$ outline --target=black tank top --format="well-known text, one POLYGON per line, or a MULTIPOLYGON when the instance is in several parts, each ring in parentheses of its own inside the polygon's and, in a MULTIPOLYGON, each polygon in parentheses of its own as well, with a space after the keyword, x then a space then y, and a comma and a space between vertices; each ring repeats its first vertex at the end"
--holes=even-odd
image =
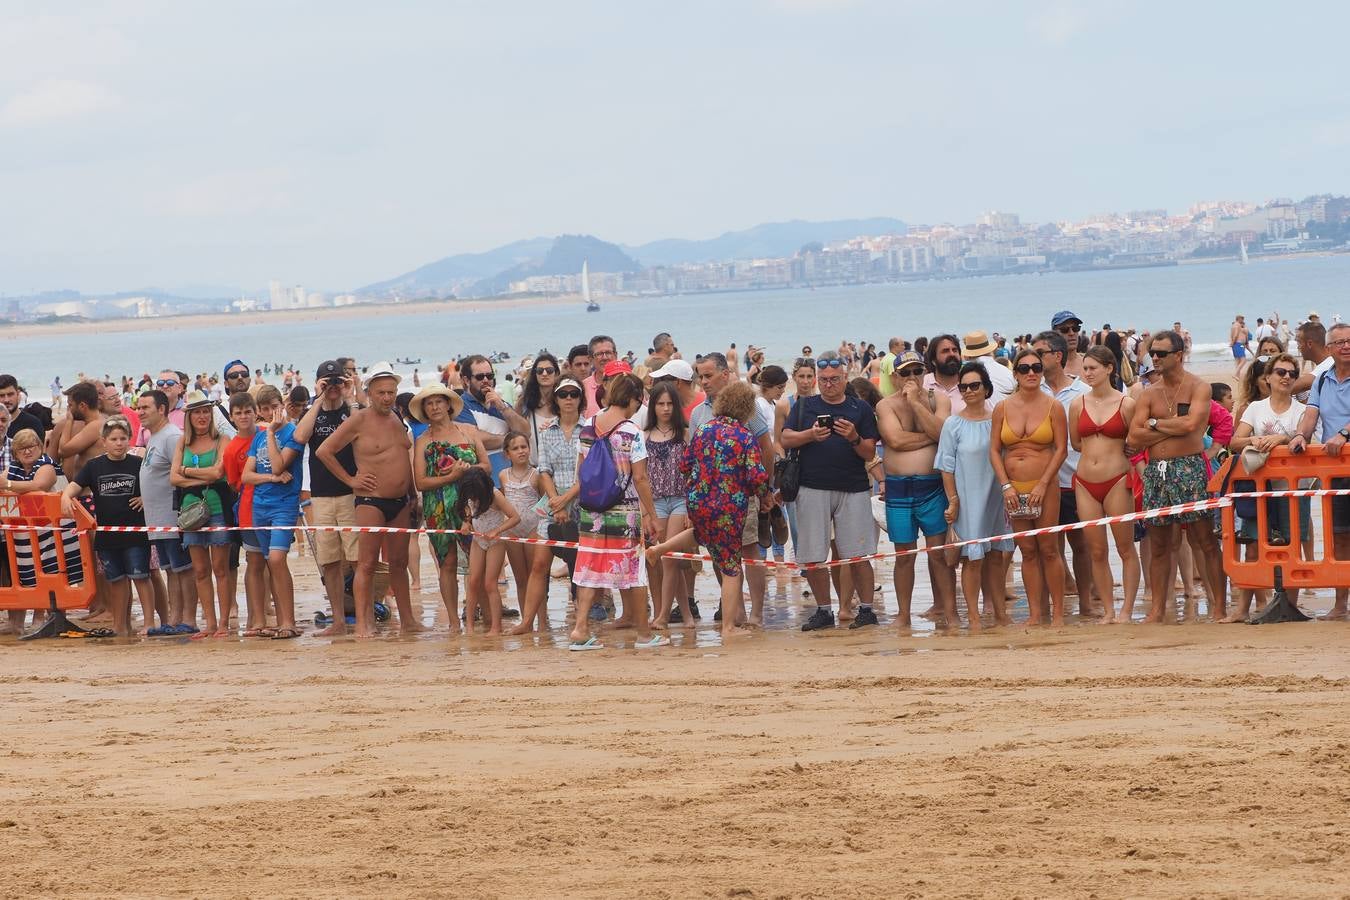
MULTIPOLYGON (((317 414, 313 433, 309 441, 310 487, 311 497, 335 497, 349 495, 353 493, 346 483, 336 477, 317 457, 315 453, 324 440, 334 432, 351 414, 351 408, 345 403, 337 410, 320 409, 317 414)), ((337 453, 337 458, 348 474, 354 476, 356 472, 353 445, 349 444, 337 453)))

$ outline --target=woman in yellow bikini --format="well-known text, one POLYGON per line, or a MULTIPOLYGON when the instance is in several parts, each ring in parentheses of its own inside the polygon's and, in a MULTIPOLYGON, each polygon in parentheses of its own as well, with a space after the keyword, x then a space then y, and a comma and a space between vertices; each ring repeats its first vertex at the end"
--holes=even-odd
MULTIPOLYGON (((991 424, 990 457, 1015 533, 1057 524, 1059 516, 1058 472, 1067 455, 1067 420, 1063 406, 1041 389, 1043 368, 1036 350, 1025 349, 1017 353, 1012 363, 1017 389, 995 407, 991 424)), ((1024 586, 1027 594, 1031 624, 1043 624, 1043 599, 1048 589, 1053 626, 1064 625, 1064 563, 1055 534, 1015 540, 1022 553, 1024 586)))

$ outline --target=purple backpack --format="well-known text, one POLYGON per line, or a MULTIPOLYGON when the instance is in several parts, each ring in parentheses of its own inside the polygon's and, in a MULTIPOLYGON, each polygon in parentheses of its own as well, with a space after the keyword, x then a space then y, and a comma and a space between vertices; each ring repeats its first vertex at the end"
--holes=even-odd
POLYGON ((608 439, 624 420, 621 420, 610 432, 602 436, 597 431, 595 440, 578 468, 579 502, 581 507, 592 512, 605 512, 623 500, 631 480, 631 472, 623 483, 619 484, 618 469, 614 461, 608 439))

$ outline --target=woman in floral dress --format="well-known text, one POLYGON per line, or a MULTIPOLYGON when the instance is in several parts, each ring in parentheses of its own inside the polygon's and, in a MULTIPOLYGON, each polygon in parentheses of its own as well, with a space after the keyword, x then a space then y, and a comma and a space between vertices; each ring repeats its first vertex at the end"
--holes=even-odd
MULTIPOLYGON (((454 513, 458 492, 457 483, 470 468, 477 466, 491 477, 491 468, 486 450, 475 432, 453 421, 462 407, 462 398, 441 384, 432 384, 423 388, 409 403, 409 411, 414 418, 429 426, 416 442, 413 449, 415 487, 422 492, 422 505, 427 529, 460 529, 463 523, 454 513)), ((447 611, 451 634, 460 630, 458 602, 458 535, 432 532, 428 536, 438 567, 440 592, 447 611)))
POLYGON ((691 438, 685 453, 682 469, 688 483, 687 500, 688 514, 696 541, 707 549, 722 577, 722 630, 724 635, 732 634, 745 619, 742 585, 741 545, 749 501, 754 495, 765 501, 768 491, 768 475, 763 465, 757 442, 745 424, 756 412, 754 389, 744 382, 733 382, 717 396, 714 407, 715 416, 691 438))

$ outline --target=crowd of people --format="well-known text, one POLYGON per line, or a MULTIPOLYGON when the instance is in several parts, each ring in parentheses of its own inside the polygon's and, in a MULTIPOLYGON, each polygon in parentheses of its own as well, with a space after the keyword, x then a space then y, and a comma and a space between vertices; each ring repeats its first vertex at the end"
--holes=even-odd
MULTIPOLYGON (((96 531, 96 573, 82 572, 72 532, 52 532, 36 555, 29 540, 16 540, 0 578, 25 585, 63 553, 70 579, 96 578, 95 614, 107 614, 118 635, 133 632, 132 593, 140 608, 141 635, 225 636, 237 616, 244 636, 286 640, 300 636, 291 566, 296 533, 310 545, 332 614, 323 635, 373 636, 386 616, 403 632, 422 630, 412 606, 424 526, 451 631, 524 634, 547 627, 552 572, 558 559, 569 574, 573 651, 597 650, 604 627, 632 628, 638 649, 664 646, 669 630, 701 619, 693 585, 703 566, 677 554, 705 553, 721 591, 716 617, 725 636, 763 625, 767 558, 804 577, 813 608, 801 630, 880 625, 873 561, 883 528, 893 549, 894 624, 910 627, 918 548, 979 541, 924 554, 934 603, 927 614, 947 628, 1010 624, 1015 549, 1030 623, 1063 625, 1071 595, 1081 617, 1128 623, 1143 590, 1154 623, 1174 606, 1179 571, 1186 618, 1196 617, 1201 592, 1213 620, 1237 621, 1264 597, 1240 590, 1230 610, 1215 514, 1207 509, 1055 534, 1026 534, 1034 529, 1201 500, 1221 455, 1321 443, 1335 456, 1350 436, 1350 324, 1326 328, 1312 315, 1296 329, 1297 354, 1273 331, 1263 335, 1236 392, 1187 370, 1192 338, 1179 322, 1156 332, 1085 330, 1082 318, 1064 309, 1041 332, 1009 338, 980 331, 887 341, 885 351, 863 341, 816 353, 807 345, 789 368, 768 363, 762 348, 708 350, 686 359, 665 332, 640 356, 602 334, 560 356, 541 351, 501 378, 495 361, 477 353, 455 360, 415 391, 399 393, 403 377, 385 362, 361 368, 348 356, 320 363, 310 392, 292 365, 284 391, 239 358, 197 379, 170 368, 139 381, 79 378, 48 406, 27 402, 15 377, 0 374, 4 492, 57 491, 67 520, 82 503, 102 526, 156 526, 155 532, 96 531), (499 587, 509 565, 517 610, 499 587), (244 615, 236 609, 239 569, 244 569, 244 615), (1112 567, 1113 551, 1122 575, 1118 599, 1112 567)), ((1309 503, 1271 499, 1268 527, 1288 533, 1295 514, 1308 540, 1309 503)), ((1350 501, 1332 503, 1337 556, 1350 555, 1350 501)), ((1332 617, 1346 617, 1346 591, 1338 588, 1332 617)), ((28 613, 11 612, 9 631, 24 631, 28 613)), ((1250 512, 1241 525, 1250 542, 1257 520, 1250 512)))

